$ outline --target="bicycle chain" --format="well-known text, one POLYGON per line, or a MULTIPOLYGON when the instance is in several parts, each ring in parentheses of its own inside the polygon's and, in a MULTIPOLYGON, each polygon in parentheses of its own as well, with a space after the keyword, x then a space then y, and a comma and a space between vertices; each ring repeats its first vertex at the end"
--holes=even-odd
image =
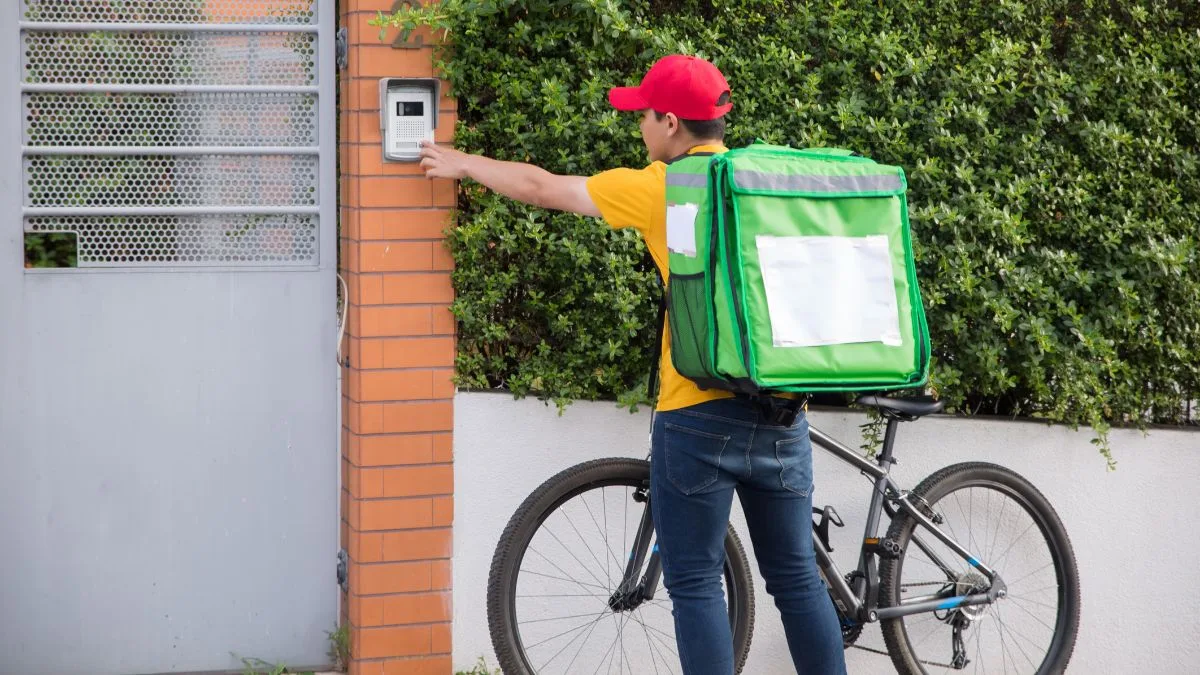
POLYGON ((890 653, 884 650, 877 649, 865 646, 854 644, 851 648, 865 651, 873 653, 890 657, 890 653))
MULTIPOLYGON (((856 644, 851 644, 849 648, 859 649, 867 652, 885 656, 891 658, 891 654, 887 651, 856 644)), ((919 582, 921 583, 902 584, 900 588, 904 589, 926 586, 944 586, 945 582, 919 582)), ((918 659, 919 663, 940 668, 956 669, 952 664, 941 663, 918 659)))
MULTIPOLYGON (((876 654, 891 657, 890 653, 886 651, 855 644, 850 647, 876 654)), ((918 659, 918 662, 923 664, 941 668, 956 670, 951 664, 940 663, 918 659)))
MULTIPOLYGON (((935 519, 936 515, 924 497, 916 496, 915 503, 925 516, 935 519)), ((891 654, 887 651, 852 643, 849 648, 857 649, 891 658, 891 654)), ((920 583, 901 584, 900 589, 933 586, 945 586, 946 582, 918 582, 920 583)), ((952 664, 935 662, 921 659, 917 659, 919 663, 936 667, 957 670, 962 668, 955 668, 952 664)), ((861 632, 862 625, 856 626, 861 632)), ((940 521, 940 517, 936 517, 935 522, 940 521)), ((851 575, 847 575, 848 581, 851 575)))

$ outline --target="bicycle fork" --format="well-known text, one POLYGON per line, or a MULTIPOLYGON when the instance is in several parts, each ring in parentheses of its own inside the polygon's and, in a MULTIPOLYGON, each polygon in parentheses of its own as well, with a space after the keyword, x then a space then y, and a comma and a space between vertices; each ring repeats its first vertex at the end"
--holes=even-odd
POLYGON ((645 601, 653 599, 661 577, 661 560, 656 544, 651 551, 650 543, 653 536, 653 520, 649 500, 648 487, 644 485, 633 492, 633 500, 645 505, 628 558, 624 574, 618 587, 609 598, 609 607, 615 611, 626 611, 634 609, 645 601), (646 564, 646 570, 639 580, 638 573, 646 564))

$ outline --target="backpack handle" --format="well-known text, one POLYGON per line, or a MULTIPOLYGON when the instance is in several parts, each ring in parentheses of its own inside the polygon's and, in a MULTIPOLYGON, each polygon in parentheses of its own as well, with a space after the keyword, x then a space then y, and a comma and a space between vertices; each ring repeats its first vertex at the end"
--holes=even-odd
POLYGON ((849 149, 832 147, 828 148, 820 147, 800 149, 803 153, 822 156, 845 157, 862 157, 861 153, 849 149))
MULTIPOLYGON (((845 148, 833 147, 811 147, 805 148, 795 149, 795 152, 819 158, 836 158, 859 159, 870 161, 857 151, 845 148)), ((778 148, 782 147, 767 143, 761 139, 756 138, 751 147, 758 146, 768 146, 774 148, 778 148)), ((790 150, 792 148, 782 148, 790 150)))

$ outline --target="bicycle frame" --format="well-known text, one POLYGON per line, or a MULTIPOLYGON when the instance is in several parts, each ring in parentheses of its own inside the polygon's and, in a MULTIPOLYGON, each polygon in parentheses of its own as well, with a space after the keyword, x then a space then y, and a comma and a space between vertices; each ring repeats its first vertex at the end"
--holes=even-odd
MULTIPOLYGON (((889 475, 891 465, 895 463, 892 454, 898 419, 888 419, 883 446, 874 465, 855 451, 815 428, 810 427, 810 435, 814 443, 860 471, 875 482, 866 523, 854 587, 847 583, 816 534, 815 523, 813 537, 817 563, 844 615, 858 618, 862 621, 874 621, 925 612, 991 603, 1006 593, 1006 587, 998 574, 938 527, 931 511, 929 517, 911 500, 907 491, 902 491, 889 475), (990 586, 987 591, 962 595, 919 598, 894 607, 879 608, 877 604, 878 578, 878 554, 869 550, 867 540, 877 540, 880 517, 885 511, 891 519, 901 512, 910 517, 988 579, 990 586)), ((911 541, 946 573, 948 583, 957 581, 957 574, 914 533, 911 541)))
MULTIPOLYGON (((813 523, 813 542, 817 563, 843 615, 867 622, 927 612, 992 603, 1006 594, 1006 586, 998 574, 939 528, 931 510, 928 515, 890 477, 893 447, 899 419, 889 418, 883 445, 874 464, 857 452, 814 427, 809 428, 813 443, 855 468, 873 481, 873 490, 858 564, 853 586, 847 582, 827 552, 813 523), (990 587, 985 591, 958 595, 934 595, 914 599, 893 607, 878 607, 878 553, 869 549, 868 540, 878 541, 878 531, 882 512, 892 518, 903 512, 987 578, 990 587)), ((623 580, 610 602, 636 602, 653 599, 661 574, 661 562, 657 549, 649 551, 653 528, 651 511, 647 502, 634 542, 623 580), (646 570, 639 583, 637 574, 645 562, 646 570)), ((958 581, 957 573, 929 548, 914 532, 912 542, 946 573, 948 586, 958 581)), ((644 491, 637 500, 649 499, 644 491)))

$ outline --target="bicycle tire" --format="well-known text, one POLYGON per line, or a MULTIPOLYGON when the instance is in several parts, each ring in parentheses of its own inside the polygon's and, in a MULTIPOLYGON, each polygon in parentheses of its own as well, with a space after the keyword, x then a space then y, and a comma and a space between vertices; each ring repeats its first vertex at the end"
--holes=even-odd
MULTIPOLYGON (((649 486, 650 462, 624 458, 604 458, 586 462, 566 469, 546 480, 525 499, 510 519, 500 538, 492 559, 487 588, 487 612, 490 635, 499 664, 505 675, 537 675, 522 646, 515 613, 517 579, 527 547, 540 526, 563 503, 588 489, 606 485, 649 486)), ((731 525, 725 539, 725 583, 734 642, 735 672, 741 672, 749 651, 754 621, 754 599, 752 575, 744 549, 731 525)), ((659 594, 667 594, 660 586, 659 594)))
MULTIPOLYGON (((1057 588, 1058 605, 1055 622, 1045 656, 1035 671, 1038 675, 1058 674, 1065 670, 1074 649, 1079 626, 1080 606, 1078 569, 1070 540, 1056 512, 1043 495, 1028 480, 1011 470, 991 463, 971 462, 948 466, 927 477, 910 494, 923 499, 936 511, 941 500, 964 488, 985 487, 1010 497, 1022 507, 1041 533, 1049 549, 1057 588)), ((879 606, 884 607, 898 606, 901 602, 903 567, 917 522, 901 513, 894 520, 886 535, 900 546, 901 554, 896 558, 882 560, 880 568, 879 606)), ((926 674, 924 661, 916 654, 906 629, 905 616, 881 621, 882 632, 887 649, 900 675, 926 674)), ((996 572, 1008 583, 1014 580, 1005 576, 1003 568, 996 572)), ((984 559, 982 563, 992 566, 998 562, 984 559)), ((1009 554, 1006 550, 1000 558, 1005 562, 1009 554)), ((997 601, 997 606, 1007 601, 1002 598, 997 601)), ((1002 618, 995 621, 1004 627, 1002 618)))

